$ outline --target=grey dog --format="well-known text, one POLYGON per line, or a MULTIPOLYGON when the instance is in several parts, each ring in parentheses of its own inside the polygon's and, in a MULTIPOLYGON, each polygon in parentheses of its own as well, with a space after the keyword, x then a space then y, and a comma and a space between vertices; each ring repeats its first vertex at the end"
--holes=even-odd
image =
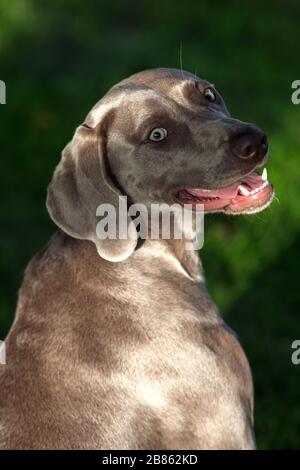
POLYGON ((0 366, 0 448, 9 449, 255 449, 253 426, 253 387, 249 364, 235 335, 225 324, 207 292, 200 260, 196 252, 185 250, 184 239, 148 239, 141 242, 136 236, 123 239, 99 239, 96 235, 96 209, 102 203, 118 204, 119 195, 127 195, 130 201, 144 203, 148 208, 153 203, 202 204, 205 212, 222 212, 230 214, 254 213, 270 205, 274 192, 264 173, 260 175, 253 170, 265 163, 268 151, 267 139, 259 127, 231 118, 220 95, 212 84, 188 72, 163 68, 138 73, 114 86, 92 109, 64 151, 48 189, 47 206, 50 216, 59 228, 43 251, 37 254, 29 264, 20 291, 15 321, 6 340, 7 364, 0 366))

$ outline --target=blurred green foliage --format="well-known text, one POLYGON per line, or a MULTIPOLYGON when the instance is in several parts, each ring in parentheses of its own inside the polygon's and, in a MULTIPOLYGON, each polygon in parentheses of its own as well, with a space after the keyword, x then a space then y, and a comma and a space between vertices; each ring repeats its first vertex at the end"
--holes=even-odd
POLYGON ((228 323, 237 331, 252 365, 256 394, 256 432, 259 447, 265 449, 300 448, 300 368, 291 364, 291 342, 300 337, 300 298, 299 275, 300 247, 300 170, 299 159, 300 137, 300 108, 291 104, 291 82, 300 78, 298 45, 299 39, 300 5, 298 1, 269 1, 234 2, 199 0, 177 3, 170 1, 136 1, 56 0, 0 0, 0 78, 7 83, 7 104, 1 106, 0 143, 1 147, 0 180, 1 235, 0 240, 0 338, 4 337, 13 319, 18 289, 27 261, 46 241, 55 228, 45 210, 45 191, 62 149, 93 104, 117 81, 139 70, 161 66, 179 68, 181 44, 183 67, 213 82, 222 93, 232 114, 240 119, 257 123, 269 134, 271 145, 269 176, 276 188, 277 198, 268 210, 258 215, 236 218, 214 215, 206 217, 205 245, 201 252, 210 291, 228 323))

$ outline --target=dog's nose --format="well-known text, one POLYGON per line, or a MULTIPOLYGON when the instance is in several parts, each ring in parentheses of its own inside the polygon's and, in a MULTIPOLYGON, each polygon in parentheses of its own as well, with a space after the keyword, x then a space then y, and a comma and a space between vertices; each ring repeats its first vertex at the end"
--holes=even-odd
POLYGON ((259 160, 264 158, 267 153, 268 149, 268 145, 267 136, 263 132, 258 129, 252 129, 245 132, 239 133, 234 136, 231 142, 231 148, 233 153, 238 157, 244 159, 248 159, 259 160))

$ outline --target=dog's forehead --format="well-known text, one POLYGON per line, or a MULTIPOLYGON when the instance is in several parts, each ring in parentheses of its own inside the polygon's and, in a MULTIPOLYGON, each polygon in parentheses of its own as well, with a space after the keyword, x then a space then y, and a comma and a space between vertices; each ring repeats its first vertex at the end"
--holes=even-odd
POLYGON ((177 84, 189 81, 195 82, 196 81, 203 81, 197 76, 187 71, 182 70, 178 69, 164 68, 160 68, 156 69, 146 70, 135 74, 121 81, 118 85, 132 85, 147 86, 158 89, 162 90, 166 90, 177 84))
POLYGON ((116 87, 118 88, 123 87, 129 89, 144 89, 149 88, 157 92, 160 96, 164 96, 180 102, 180 104, 193 104, 197 93, 195 84, 198 84, 204 88, 213 85, 206 80, 200 78, 194 74, 179 69, 159 68, 160 69, 147 70, 136 74, 120 82, 116 87))
POLYGON ((140 121, 153 110, 157 110, 157 107, 176 113, 176 104, 189 108, 193 107, 197 102, 197 93, 195 85, 197 83, 204 87, 211 86, 209 82, 198 77, 188 72, 175 69, 155 69, 141 72, 123 80, 112 88, 92 109, 86 118, 86 122, 93 127, 97 125, 110 109, 117 109, 120 114, 128 113, 132 115, 136 121, 140 121))

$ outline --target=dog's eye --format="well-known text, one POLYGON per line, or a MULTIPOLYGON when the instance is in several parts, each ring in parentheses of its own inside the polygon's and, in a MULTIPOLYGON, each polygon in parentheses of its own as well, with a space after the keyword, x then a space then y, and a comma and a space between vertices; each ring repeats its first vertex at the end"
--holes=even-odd
POLYGON ((204 92, 204 96, 209 102, 213 102, 216 101, 216 95, 214 91, 210 88, 206 88, 206 90, 204 92))
POLYGON ((149 140, 157 142, 161 141, 167 137, 167 133, 166 129, 162 128, 156 128, 152 130, 149 136, 149 140))

